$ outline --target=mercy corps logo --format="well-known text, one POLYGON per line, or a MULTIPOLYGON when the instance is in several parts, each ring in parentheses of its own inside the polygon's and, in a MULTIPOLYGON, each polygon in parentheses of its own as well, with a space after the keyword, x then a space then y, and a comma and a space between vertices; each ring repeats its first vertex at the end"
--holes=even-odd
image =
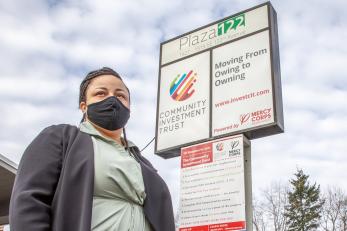
POLYGON ((238 149, 240 142, 237 140, 233 141, 230 142, 231 150, 229 150, 229 157, 234 156, 240 155, 241 154, 240 149, 239 147, 238 149))
POLYGON ((264 108, 266 109, 255 111, 250 113, 242 114, 240 115, 240 119, 241 125, 246 123, 249 121, 251 121, 253 125, 254 124, 259 123, 270 119, 271 117, 271 108, 264 108))
POLYGON ((239 143, 238 139, 237 141, 231 141, 230 143, 232 151, 233 150, 237 148, 239 144, 239 143))
POLYGON ((196 78, 197 74, 192 72, 194 71, 192 70, 191 69, 188 73, 178 74, 175 79, 171 82, 170 87, 170 94, 171 98, 177 101, 183 101, 187 99, 192 96, 195 91, 196 90, 192 89, 193 86, 196 81, 196 78))

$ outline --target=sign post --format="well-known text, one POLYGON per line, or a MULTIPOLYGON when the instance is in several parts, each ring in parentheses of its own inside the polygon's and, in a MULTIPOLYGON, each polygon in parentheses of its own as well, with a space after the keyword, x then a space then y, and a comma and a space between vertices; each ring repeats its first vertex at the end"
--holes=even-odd
POLYGON ((214 231, 231 230, 252 230, 250 147, 250 140, 284 132, 280 69, 276 13, 270 2, 267 2, 210 24, 161 43, 158 86, 155 153, 164 158, 181 157, 180 231, 205 230, 214 231), (239 144, 237 151, 231 143, 239 144))

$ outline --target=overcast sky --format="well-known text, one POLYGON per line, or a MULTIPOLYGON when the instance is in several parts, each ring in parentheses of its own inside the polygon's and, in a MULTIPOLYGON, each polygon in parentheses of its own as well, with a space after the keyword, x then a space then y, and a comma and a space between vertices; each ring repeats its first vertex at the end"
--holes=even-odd
MULTIPOLYGON (((214 21, 254 6, 264 1, 207 0, 198 0, 187 1, 179 0, 94 1, 90 0, 78 1, 38 1, 1 0, 0 8, 0 153, 18 163, 25 148, 43 128, 52 124, 68 123, 78 125, 82 115, 78 109, 78 94, 79 84, 88 71, 105 66, 112 67, 123 76, 131 91, 132 103, 131 119, 128 125, 128 137, 141 148, 154 136, 159 53, 160 42, 164 41, 214 21)), ((316 181, 320 186, 335 185, 347 190, 347 52, 347 21, 346 16, 347 0, 319 1, 310 0, 304 1, 272 1, 278 16, 285 133, 252 141, 252 164, 253 188, 256 193, 271 182, 280 180, 286 182, 292 177, 297 168, 301 168, 309 175, 312 182, 316 181)), ((178 205, 179 187, 179 158, 165 160, 153 154, 153 144, 142 153, 151 160, 170 187, 174 203, 175 211, 178 205)))

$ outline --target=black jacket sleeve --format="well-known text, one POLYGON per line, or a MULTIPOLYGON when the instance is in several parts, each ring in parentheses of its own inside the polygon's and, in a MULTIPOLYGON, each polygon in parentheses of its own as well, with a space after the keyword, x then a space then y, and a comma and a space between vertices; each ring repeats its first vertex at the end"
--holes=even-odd
POLYGON ((24 153, 19 164, 10 202, 9 221, 10 221, 11 231, 21 231, 25 230, 32 231, 36 231, 51 230, 51 205, 61 170, 62 162, 62 138, 58 126, 50 126, 42 131, 32 142, 27 148, 24 153))

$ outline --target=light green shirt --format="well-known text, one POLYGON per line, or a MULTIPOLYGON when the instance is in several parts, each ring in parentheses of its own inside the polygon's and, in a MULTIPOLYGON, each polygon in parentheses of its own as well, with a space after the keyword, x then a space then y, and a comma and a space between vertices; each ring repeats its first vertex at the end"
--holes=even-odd
MULTIPOLYGON (((90 122, 84 122, 80 124, 80 130, 91 135, 94 149, 94 189, 92 215, 92 230, 95 231, 150 231, 150 226, 145 217, 143 210, 143 204, 146 196, 140 164, 124 149, 124 147, 110 138, 104 136, 94 128, 90 122)), ((134 146, 130 141, 128 146, 134 146)))

